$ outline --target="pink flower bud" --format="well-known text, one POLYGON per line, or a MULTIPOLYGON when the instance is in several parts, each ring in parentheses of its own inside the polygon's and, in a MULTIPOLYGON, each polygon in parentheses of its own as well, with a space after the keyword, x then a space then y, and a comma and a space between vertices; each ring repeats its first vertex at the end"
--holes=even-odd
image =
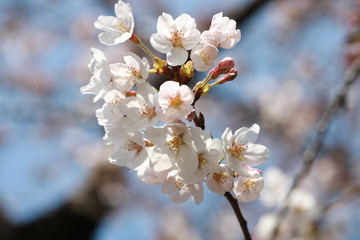
POLYGON ((217 66, 211 70, 210 71, 209 73, 212 79, 216 79, 219 75, 229 73, 230 70, 233 69, 234 65, 234 60, 228 57, 225 58, 217 64, 217 66))
POLYGON ((237 76, 237 70, 235 69, 231 69, 226 75, 219 79, 216 83, 218 84, 222 84, 226 82, 234 80, 237 76))

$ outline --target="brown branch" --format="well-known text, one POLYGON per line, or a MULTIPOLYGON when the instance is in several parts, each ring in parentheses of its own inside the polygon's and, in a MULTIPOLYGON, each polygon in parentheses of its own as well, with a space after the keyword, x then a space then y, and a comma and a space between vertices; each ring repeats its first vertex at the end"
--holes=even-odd
POLYGON ((346 96, 351 86, 358 78, 360 74, 360 57, 358 57, 349 68, 345 75, 345 79, 343 83, 326 109, 319 122, 317 125, 315 132, 315 136, 306 149, 303 155, 303 159, 301 169, 297 174, 290 188, 287 193, 284 206, 280 210, 276 226, 274 230, 272 239, 276 239, 280 229, 282 222, 288 211, 289 207, 289 200, 290 196, 295 188, 298 187, 301 182, 308 174, 317 155, 323 144, 324 138, 335 115, 339 108, 343 107, 345 102, 346 96))
POLYGON ((245 239, 246 240, 250 240, 252 239, 248 229, 247 226, 247 222, 245 218, 243 216, 240 209, 238 202, 232 195, 230 192, 226 192, 224 196, 225 196, 231 205, 237 218, 244 235, 245 239))

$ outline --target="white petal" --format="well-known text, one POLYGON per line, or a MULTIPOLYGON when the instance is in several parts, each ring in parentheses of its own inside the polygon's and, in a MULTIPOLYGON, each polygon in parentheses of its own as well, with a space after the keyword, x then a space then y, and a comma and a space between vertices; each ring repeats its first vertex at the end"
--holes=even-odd
POLYGON ((182 41, 181 43, 183 47, 187 50, 190 50, 194 48, 200 41, 200 35, 201 35, 199 30, 195 29, 193 30, 192 30, 188 37, 185 37, 182 41))
POLYGON ((265 146, 258 144, 253 144, 249 143, 247 146, 247 150, 244 153, 244 157, 249 165, 254 166, 256 166, 266 162, 269 156, 269 151, 265 146))
POLYGON ((171 51, 167 53, 167 58, 168 64, 172 66, 176 66, 184 64, 185 62, 188 58, 188 53, 184 48, 180 47, 176 47, 171 50, 171 51))
POLYGON ((162 15, 158 17, 157 28, 157 32, 162 36, 168 39, 172 38, 171 37, 170 32, 174 30, 175 30, 175 24, 172 16, 166 13, 162 13, 162 15))
POLYGON ((155 33, 154 35, 153 33, 150 39, 150 42, 153 48, 155 49, 161 53, 166 53, 170 52, 173 47, 173 45, 169 38, 165 38, 161 35, 159 33, 155 33))
POLYGON ((227 127, 222 135, 221 139, 224 146, 226 147, 230 147, 232 142, 233 136, 231 128, 227 127))
POLYGON ((194 201, 196 205, 198 205, 203 201, 204 197, 204 188, 202 182, 195 184, 189 186, 189 190, 191 191, 192 198, 194 201))
POLYGON ((256 141, 259 131, 259 126, 256 124, 254 124, 251 128, 243 127, 237 130, 234 134, 234 138, 236 143, 239 144, 247 144, 248 142, 252 143, 256 141))

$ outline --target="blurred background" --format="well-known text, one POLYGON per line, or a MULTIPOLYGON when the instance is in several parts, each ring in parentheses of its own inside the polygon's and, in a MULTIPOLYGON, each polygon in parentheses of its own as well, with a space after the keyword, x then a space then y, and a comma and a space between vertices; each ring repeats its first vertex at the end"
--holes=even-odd
MULTIPOLYGON (((171 202, 161 192, 161 186, 147 185, 137 180, 135 173, 108 163, 107 158, 112 150, 102 142, 103 130, 97 123, 94 112, 102 103, 93 104, 91 95, 81 95, 79 88, 88 83, 91 76, 87 66, 91 58, 90 47, 96 47, 104 51, 110 62, 121 62, 123 53, 133 51, 142 56, 146 56, 129 42, 112 47, 101 45, 97 39, 98 30, 92 26, 99 15, 114 15, 115 0, 0 0, 0 7, 0 204, 0 239, 92 239, 96 240, 129 239, 171 240, 194 239, 242 239, 242 235, 234 214, 225 198, 206 190, 204 202, 197 206, 190 200, 180 205, 171 202)), ((208 30, 213 15, 218 12, 237 20, 243 38, 236 47, 230 50, 221 50, 219 60, 228 55, 234 59, 239 73, 236 80, 216 87, 197 102, 197 109, 205 114, 206 128, 219 138, 228 125, 234 130, 257 123, 262 127, 258 142, 271 150, 270 160, 261 167, 266 184, 259 200, 240 205, 254 239, 269 239, 275 215, 283 204, 284 196, 295 174, 301 166, 302 155, 312 136, 317 122, 344 79, 344 72, 360 54, 360 0, 238 0, 216 1, 130 0, 134 11, 136 33, 149 48, 149 38, 156 30, 157 17, 164 11, 176 17, 186 12, 196 19, 198 30, 208 30)), ((299 187, 291 201, 289 215, 277 239, 360 239, 360 176, 360 85, 357 81, 351 88, 333 122, 309 174, 299 187)), ((200 73, 194 81, 203 79, 200 73)))

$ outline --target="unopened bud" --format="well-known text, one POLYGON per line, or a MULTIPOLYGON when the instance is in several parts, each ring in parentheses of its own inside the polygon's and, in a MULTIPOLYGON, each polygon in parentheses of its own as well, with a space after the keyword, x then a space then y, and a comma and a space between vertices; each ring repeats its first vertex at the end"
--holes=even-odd
POLYGON ((188 61, 187 63, 181 66, 180 70, 180 74, 189 78, 192 78, 194 75, 194 66, 193 61, 188 61))
POLYGON ((209 76, 210 74, 211 79, 215 79, 221 75, 222 74, 230 73, 229 72, 232 68, 233 70, 234 64, 234 60, 228 57, 225 58, 219 62, 216 67, 209 71, 209 76))
POLYGON ((228 73, 213 84, 214 85, 222 84, 226 82, 234 80, 237 76, 237 70, 235 69, 231 69, 228 73))
POLYGON ((194 66, 193 61, 188 61, 187 63, 181 66, 179 74, 180 78, 180 83, 182 84, 186 84, 190 81, 191 81, 194 75, 194 66))

